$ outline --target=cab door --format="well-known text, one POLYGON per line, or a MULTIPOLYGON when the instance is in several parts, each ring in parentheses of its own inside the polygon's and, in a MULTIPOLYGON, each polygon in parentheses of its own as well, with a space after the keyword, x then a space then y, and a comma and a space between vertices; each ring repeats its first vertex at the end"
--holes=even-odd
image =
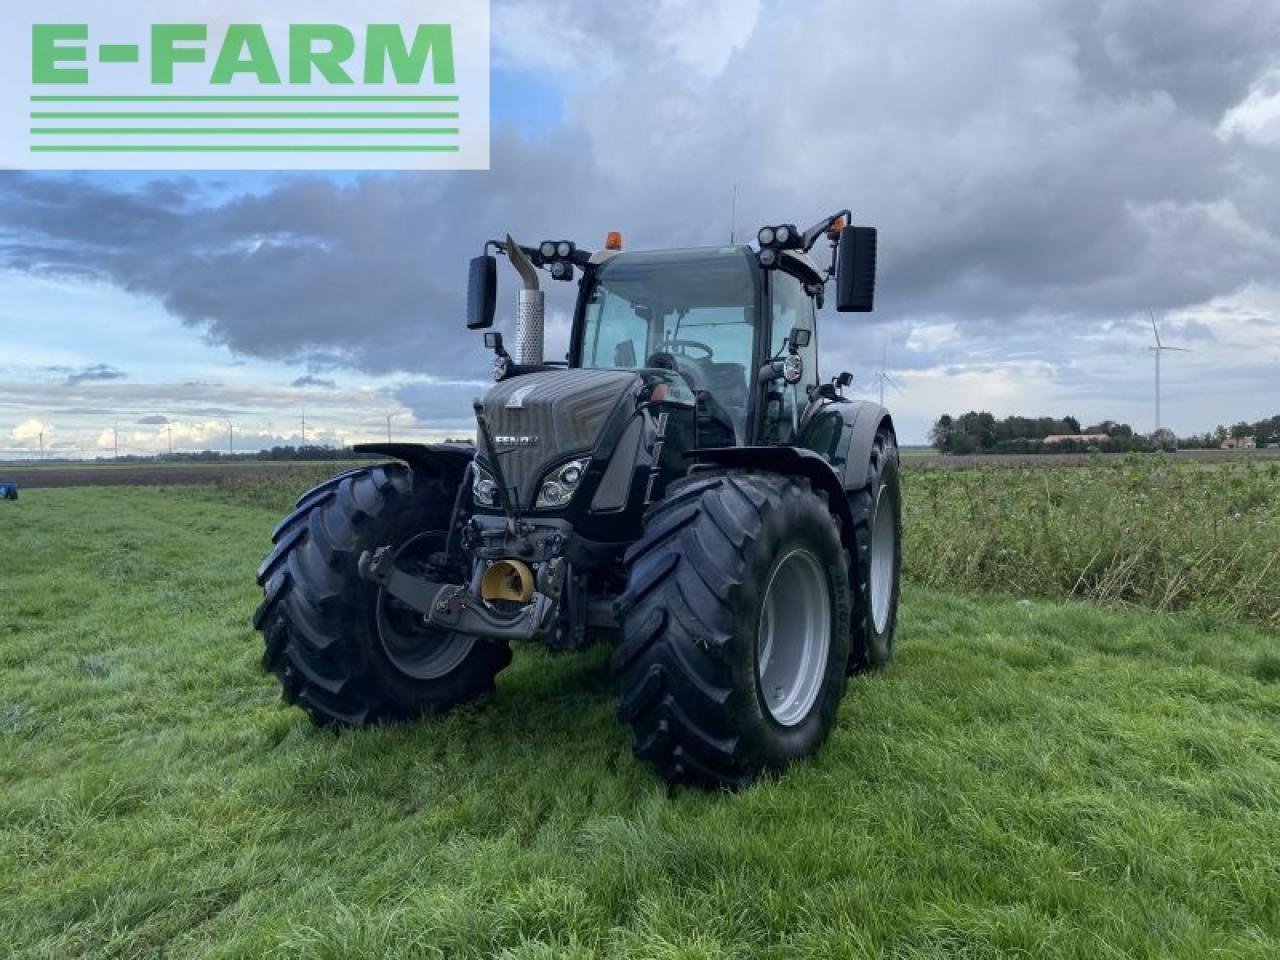
POLYGON ((797 351, 804 365, 802 379, 795 385, 777 381, 764 384, 762 439, 765 444, 801 445, 802 417, 809 402, 809 395, 819 382, 814 302, 799 279, 783 270, 774 270, 770 277, 770 315, 768 349, 768 357, 785 356, 790 346, 787 338, 794 327, 810 333, 808 344, 797 351))

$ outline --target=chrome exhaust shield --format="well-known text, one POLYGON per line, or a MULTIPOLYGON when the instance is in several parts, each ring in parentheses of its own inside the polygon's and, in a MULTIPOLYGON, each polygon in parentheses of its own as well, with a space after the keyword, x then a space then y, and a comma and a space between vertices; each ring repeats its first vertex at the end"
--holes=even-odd
POLYGON ((539 289, 521 289, 518 294, 516 329, 516 363, 523 366, 536 366, 543 364, 545 332, 544 328, 545 304, 545 292, 539 289))

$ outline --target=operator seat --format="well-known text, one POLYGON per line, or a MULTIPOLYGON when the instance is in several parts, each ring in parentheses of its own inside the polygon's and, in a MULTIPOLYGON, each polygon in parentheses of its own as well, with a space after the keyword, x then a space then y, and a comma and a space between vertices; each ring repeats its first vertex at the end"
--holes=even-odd
POLYGON ((704 391, 710 396, 706 407, 709 417, 721 428, 717 433, 720 439, 711 446, 734 445, 742 439, 739 435, 745 425, 749 394, 745 366, 736 363, 684 358, 683 363, 673 354, 664 351, 654 353, 648 358, 647 366, 679 373, 694 391, 704 391))

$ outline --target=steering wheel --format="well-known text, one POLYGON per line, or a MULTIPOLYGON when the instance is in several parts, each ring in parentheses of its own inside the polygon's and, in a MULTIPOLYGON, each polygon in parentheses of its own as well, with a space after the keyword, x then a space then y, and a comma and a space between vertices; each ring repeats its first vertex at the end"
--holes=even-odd
POLYGON ((683 356, 690 349, 700 350, 705 353, 703 360, 709 360, 714 354, 713 348, 706 344, 695 340, 675 339, 668 339, 655 344, 651 355, 673 352, 672 348, 683 356))

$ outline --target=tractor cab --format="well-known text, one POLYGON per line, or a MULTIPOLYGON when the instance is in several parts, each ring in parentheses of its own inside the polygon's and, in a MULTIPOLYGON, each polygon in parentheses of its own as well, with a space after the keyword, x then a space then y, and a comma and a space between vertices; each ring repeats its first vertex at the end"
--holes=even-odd
POLYGON ((622 251, 620 235, 612 234, 606 249, 592 254, 567 241, 547 241, 531 248, 511 240, 493 241, 472 264, 468 326, 483 329, 493 325, 497 254, 507 256, 522 280, 517 313, 517 356, 508 355, 500 334, 488 333, 498 387, 486 398, 481 412, 493 441, 488 443, 482 423, 478 458, 480 506, 499 507, 500 489, 512 491, 510 508, 561 509, 589 527, 597 526, 577 489, 558 484, 564 496, 547 498, 532 473, 547 475, 557 460, 578 465, 570 474, 590 488, 591 468, 607 452, 614 467, 612 490, 624 481, 613 450, 633 414, 643 437, 646 497, 626 499, 632 514, 618 532, 624 539, 638 530, 642 508, 699 459, 702 450, 808 445, 803 437, 816 409, 838 400, 847 374, 823 385, 818 365, 816 318, 830 279, 837 280, 837 308, 842 312, 871 310, 875 263, 875 229, 847 226, 848 212, 843 210, 802 233, 789 224, 760 230, 757 249, 747 245, 637 252, 622 251), (542 291, 537 281, 539 268, 558 281, 579 280, 567 367, 545 362, 542 353, 542 291), (830 266, 822 269, 809 252, 823 239, 830 241, 830 266))

